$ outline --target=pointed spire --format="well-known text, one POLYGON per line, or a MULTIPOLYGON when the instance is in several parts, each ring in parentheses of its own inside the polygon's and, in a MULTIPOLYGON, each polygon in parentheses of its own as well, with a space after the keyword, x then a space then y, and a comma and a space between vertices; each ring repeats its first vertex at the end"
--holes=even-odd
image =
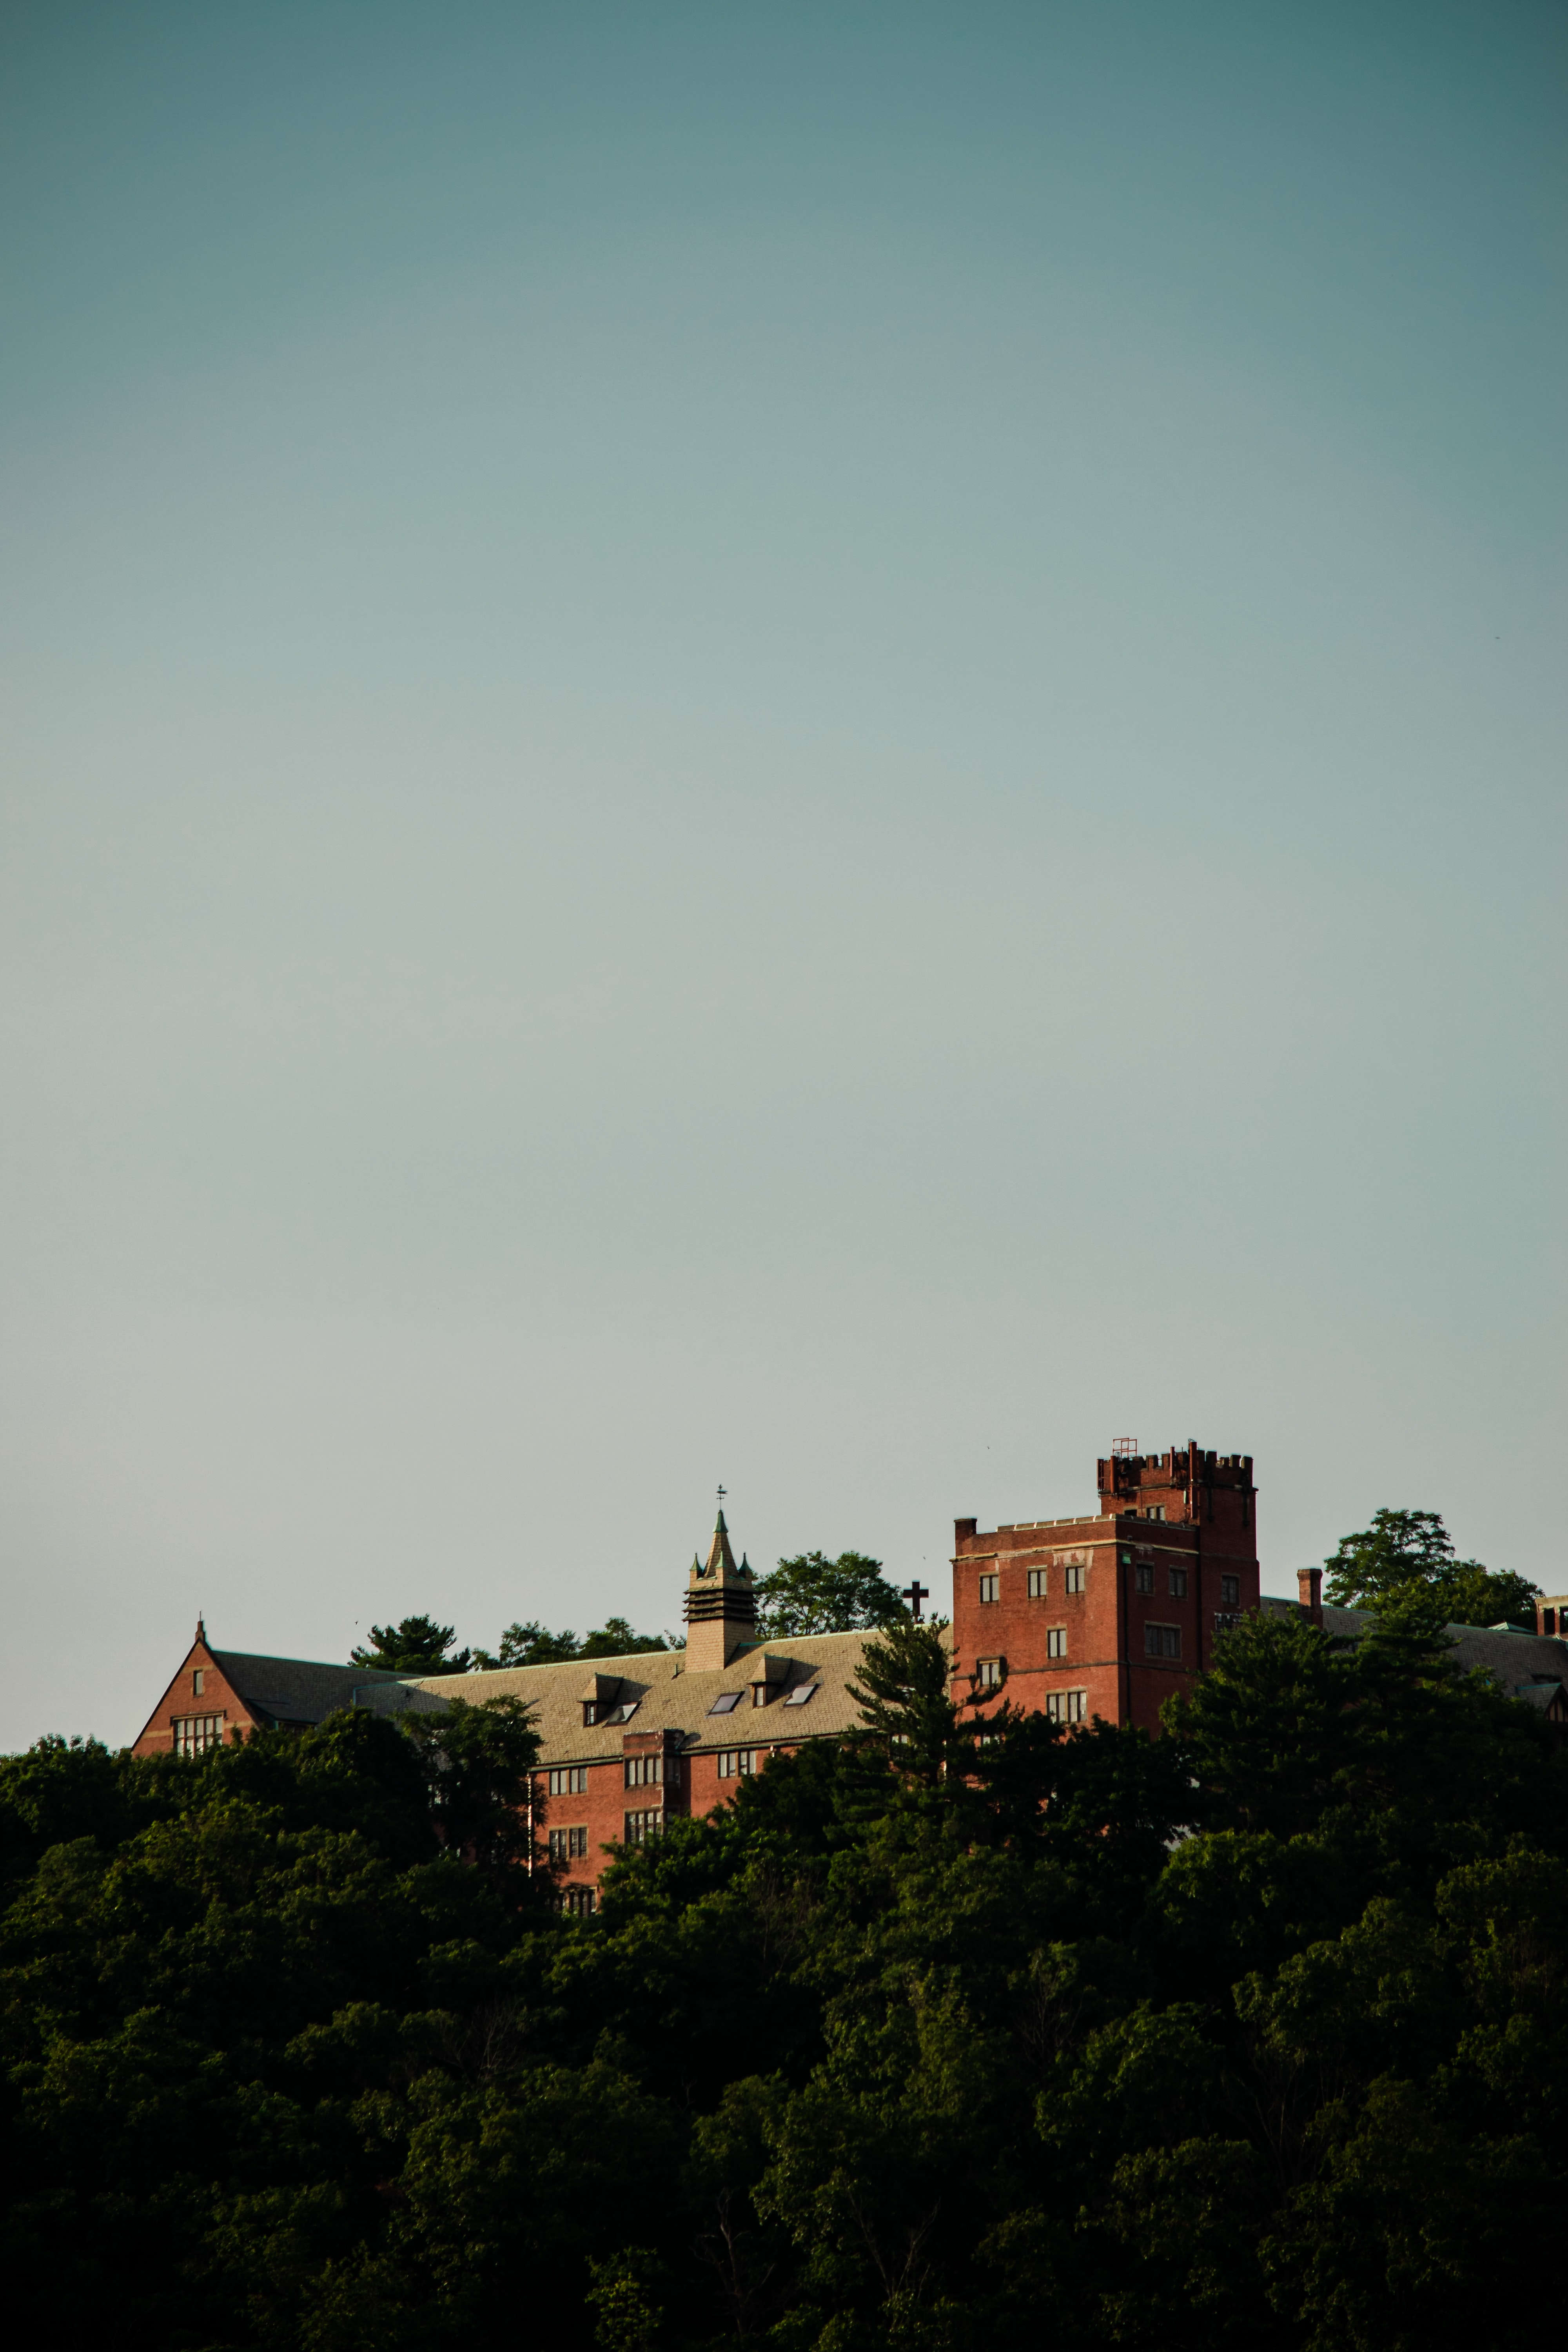
POLYGON ((693 1562, 685 1611, 689 1630, 684 1663, 686 1672, 715 1671, 724 1666, 754 1635, 756 1608, 752 1572, 745 1559, 737 1568, 722 1506, 724 1489, 719 1489, 720 1504, 706 1562, 693 1562))

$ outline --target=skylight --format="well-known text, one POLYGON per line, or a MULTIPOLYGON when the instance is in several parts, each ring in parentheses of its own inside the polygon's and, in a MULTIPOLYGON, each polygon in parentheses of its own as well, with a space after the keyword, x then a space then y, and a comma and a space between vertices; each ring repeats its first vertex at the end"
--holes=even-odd
POLYGON ((787 1693, 784 1699, 784 1705, 792 1706, 801 1706, 806 1705, 815 1696, 819 1686, 817 1684, 808 1684, 797 1687, 787 1693))
POLYGON ((710 1716, 725 1715, 732 1711, 739 1704, 743 1694, 740 1691, 720 1693, 708 1711, 710 1716))

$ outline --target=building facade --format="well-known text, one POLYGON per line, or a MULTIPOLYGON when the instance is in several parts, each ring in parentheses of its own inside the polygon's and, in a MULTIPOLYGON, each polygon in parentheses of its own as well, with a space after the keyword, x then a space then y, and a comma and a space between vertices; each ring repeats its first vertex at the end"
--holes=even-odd
MULTIPOLYGON (((568 1908, 591 1911, 609 1853, 658 1836, 671 1819, 712 1811, 773 1754, 853 1730, 860 1718, 856 1682, 870 1633, 854 1632, 759 1641, 753 1572, 734 1558, 721 1509, 705 1560, 694 1559, 688 1579, 686 1649, 435 1677, 215 1650, 204 1626, 135 1744, 134 1753, 192 1753, 258 1728, 305 1727, 346 1706, 381 1713, 439 1712, 454 1696, 473 1704, 509 1695, 529 1706, 542 1745, 531 1801, 537 1842, 554 1867, 568 1908)), ((1098 1464, 1099 1510, 981 1530, 973 1518, 956 1520, 950 1632, 954 1696, 984 1714, 1002 1702, 1072 1725, 1096 1719, 1157 1731, 1161 1705, 1212 1665, 1216 1640, 1247 1611, 1304 1614, 1342 1637, 1359 1635, 1370 1619, 1321 1603, 1320 1570, 1301 1571, 1299 1601, 1260 1600, 1253 1458, 1187 1446, 1145 1454, 1128 1441, 1098 1464)), ((1461 1664, 1480 1666, 1554 1723, 1568 1720, 1568 1600, 1541 1603, 1537 1631, 1449 1628, 1461 1664)))
POLYGON ((1260 1600, 1253 1457, 1208 1452, 1194 1444, 1144 1455, 1128 1440, 1098 1464, 1099 1511, 980 1530, 973 1518, 955 1521, 952 1628, 954 1688, 981 1700, 987 1687, 1024 1712, 1044 1711, 1068 1724, 1098 1718, 1156 1730, 1163 1700, 1190 1685, 1212 1662, 1215 1638, 1260 1600))

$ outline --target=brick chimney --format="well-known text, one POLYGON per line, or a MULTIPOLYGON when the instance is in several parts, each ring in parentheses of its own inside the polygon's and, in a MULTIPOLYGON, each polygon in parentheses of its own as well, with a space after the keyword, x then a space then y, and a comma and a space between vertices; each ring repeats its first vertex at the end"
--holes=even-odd
POLYGON ((1320 1627, 1322 1622, 1321 1584, 1323 1572, 1321 1567, 1310 1567, 1298 1571, 1300 1606, 1320 1627))

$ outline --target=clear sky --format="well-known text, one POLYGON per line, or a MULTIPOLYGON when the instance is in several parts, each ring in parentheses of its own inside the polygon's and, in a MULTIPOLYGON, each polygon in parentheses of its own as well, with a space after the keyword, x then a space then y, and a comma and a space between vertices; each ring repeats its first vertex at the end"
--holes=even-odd
POLYGON ((12 3, 0 11, 0 649, 4 692, 4 1559, 10 1646, 0 1737, 135 1734, 204 1611, 217 1644, 339 1658, 372 1620, 428 1608, 488 1643, 510 1618, 670 1625, 720 1479, 750 1558, 855 1546, 944 1591, 952 1527, 1090 1509, 1095 1458, 1121 1435, 1255 1454, 1267 1589, 1385 1504, 1442 1510, 1461 1550, 1568 1590, 1561 1532, 1564 104, 1568 19, 1519 0, 690 5, 12 3))

